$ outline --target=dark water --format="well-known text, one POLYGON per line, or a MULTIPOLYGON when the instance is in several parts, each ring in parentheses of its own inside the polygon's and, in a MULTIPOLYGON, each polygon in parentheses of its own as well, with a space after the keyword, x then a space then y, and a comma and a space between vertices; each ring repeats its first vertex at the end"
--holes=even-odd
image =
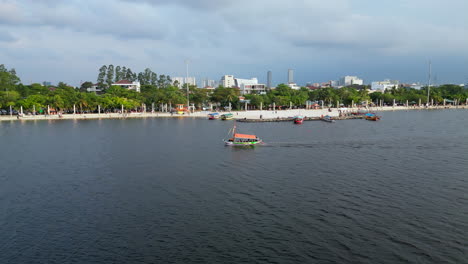
POLYGON ((11 122, 0 122, 0 263, 468 263, 468 111, 436 111, 384 112, 382 121, 349 120, 334 123, 306 122, 300 126, 289 123, 238 123, 239 130, 258 134, 268 144, 252 148, 224 147, 221 141, 233 122, 196 119, 153 119, 11 122))

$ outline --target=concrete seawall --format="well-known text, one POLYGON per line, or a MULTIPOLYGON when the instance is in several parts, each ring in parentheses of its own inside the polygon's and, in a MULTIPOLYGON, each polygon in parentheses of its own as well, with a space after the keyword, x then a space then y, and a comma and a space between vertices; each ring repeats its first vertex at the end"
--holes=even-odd
MULTIPOLYGON (((260 119, 291 118, 297 115, 301 115, 307 118, 315 118, 320 117, 323 115, 329 115, 333 117, 338 117, 340 112, 345 113, 360 111, 368 111, 373 112, 390 111, 413 110, 434 110, 457 109, 468 109, 468 106, 448 107, 431 107, 427 108, 423 107, 387 106, 385 107, 372 107, 368 109, 360 108, 332 108, 330 112, 328 109, 303 109, 281 110, 274 111, 270 110, 235 111, 229 112, 234 114, 234 119, 260 119)), ((127 113, 123 114, 115 113, 103 113, 99 114, 95 113, 91 114, 64 114, 60 117, 59 115, 25 115, 21 117, 6 115, 0 116, 0 121, 17 121, 40 120, 58 120, 81 119, 113 119, 136 118, 156 118, 160 117, 169 118, 206 118, 210 111, 200 111, 194 113, 181 115, 175 114, 158 112, 152 113, 148 112, 144 113, 127 113)), ((223 112, 218 113, 223 114, 223 112)))

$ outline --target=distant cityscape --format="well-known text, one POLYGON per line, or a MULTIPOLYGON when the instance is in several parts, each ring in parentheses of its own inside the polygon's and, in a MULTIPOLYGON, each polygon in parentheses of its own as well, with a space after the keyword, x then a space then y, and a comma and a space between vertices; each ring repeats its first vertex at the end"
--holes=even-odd
MULTIPOLYGON (((408 83, 403 83, 398 80, 384 79, 385 80, 371 81, 370 83, 366 84, 363 79, 356 76, 347 75, 337 79, 324 82, 309 82, 302 85, 296 83, 294 79, 294 69, 288 69, 286 77, 287 82, 282 82, 297 91, 303 87, 312 90, 323 88, 334 88, 338 89, 347 86, 355 86, 360 89, 364 86, 369 89, 369 92, 374 92, 376 91, 383 92, 388 89, 401 87, 412 88, 418 90, 429 84, 422 84, 418 82, 408 83)), ((172 81, 180 88, 186 87, 187 84, 207 89, 214 89, 219 86, 222 86, 228 88, 238 88, 243 95, 253 93, 262 94, 266 93, 269 89, 274 89, 273 82, 273 75, 272 71, 267 71, 267 83, 265 84, 259 82, 257 77, 246 78, 242 78, 232 75, 222 75, 219 81, 211 79, 203 78, 198 84, 195 77, 173 77, 172 81)), ((432 83, 433 87, 437 83, 432 83)), ((464 86, 464 84, 460 84, 460 86, 464 86)))

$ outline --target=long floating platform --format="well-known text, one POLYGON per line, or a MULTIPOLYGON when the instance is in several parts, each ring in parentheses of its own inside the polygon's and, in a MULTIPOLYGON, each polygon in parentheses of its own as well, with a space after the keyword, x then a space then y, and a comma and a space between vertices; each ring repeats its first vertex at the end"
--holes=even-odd
MULTIPOLYGON (((277 117, 279 118, 271 118, 253 119, 249 119, 245 118, 241 119, 236 119, 237 122, 251 122, 249 123, 256 122, 291 122, 295 119, 292 117, 283 118, 277 117)), ((334 121, 335 120, 339 120, 360 119, 364 119, 364 115, 352 115, 352 116, 332 117, 334 121)), ((321 117, 307 117, 303 119, 305 120, 303 121, 321 121, 321 117)))

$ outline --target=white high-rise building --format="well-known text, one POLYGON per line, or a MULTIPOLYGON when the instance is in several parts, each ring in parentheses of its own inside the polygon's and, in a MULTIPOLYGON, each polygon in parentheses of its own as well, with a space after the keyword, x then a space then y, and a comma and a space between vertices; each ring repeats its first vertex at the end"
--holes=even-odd
POLYGON ((224 75, 221 79, 220 83, 223 87, 230 88, 235 87, 236 84, 235 83, 234 76, 232 75, 224 75))
POLYGON ((288 69, 288 83, 294 83, 294 76, 293 76, 294 74, 292 69, 288 69))
POLYGON ((173 83, 177 81, 178 83, 178 87, 180 88, 184 88, 187 82, 189 86, 190 85, 196 85, 196 78, 194 77, 173 77, 171 78, 173 83))
POLYGON ((363 80, 359 78, 356 76, 345 76, 340 79, 339 85, 343 86, 358 85, 363 85, 363 80))

